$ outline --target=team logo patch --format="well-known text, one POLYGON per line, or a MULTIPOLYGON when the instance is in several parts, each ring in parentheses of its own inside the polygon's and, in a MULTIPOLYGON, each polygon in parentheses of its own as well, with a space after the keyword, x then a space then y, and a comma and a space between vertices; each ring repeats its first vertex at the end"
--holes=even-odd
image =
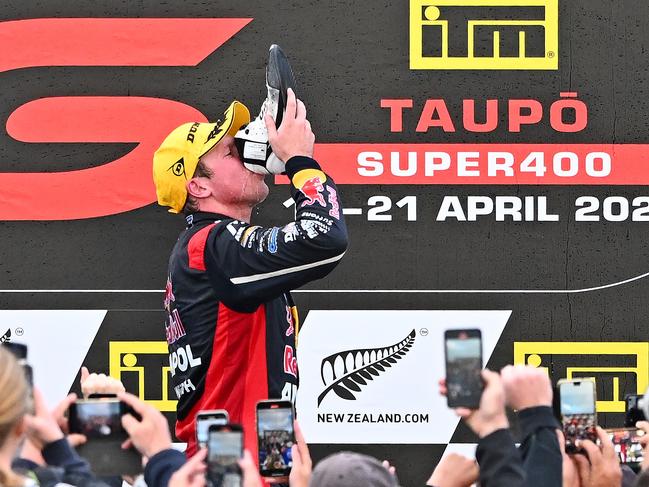
POLYGON ((284 372, 293 376, 297 377, 298 370, 297 359, 294 353, 293 347, 286 345, 284 352, 284 372))
POLYGON ((169 170, 176 176, 185 176, 185 171, 184 158, 182 158, 176 162, 169 167, 168 170, 169 170))
POLYGON ((303 202, 301 206, 312 205, 317 202, 324 207, 326 206, 326 202, 323 195, 324 187, 321 179, 319 176, 315 176, 303 182, 305 183, 300 187, 300 190, 304 195, 307 199, 307 201, 303 202))

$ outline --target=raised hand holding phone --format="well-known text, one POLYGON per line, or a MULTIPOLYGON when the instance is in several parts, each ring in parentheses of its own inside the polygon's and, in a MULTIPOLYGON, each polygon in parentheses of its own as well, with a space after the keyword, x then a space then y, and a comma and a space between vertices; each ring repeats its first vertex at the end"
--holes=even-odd
POLYGON ((577 440, 589 440, 594 443, 597 441, 596 393, 595 382, 594 378, 580 378, 576 379, 561 379, 558 383, 562 427, 566 442, 566 452, 570 454, 583 451, 577 445, 577 440))
POLYGON ((220 425, 214 424, 209 427, 207 447, 208 447, 207 464, 207 481, 208 487, 242 487, 243 483, 242 470, 240 464, 244 451, 243 428, 237 424, 232 424, 220 425))
POLYGON ((482 367, 482 346, 481 331, 477 329, 464 329, 462 330, 446 330, 444 336, 445 350, 446 378, 445 382, 448 405, 451 408, 463 407, 471 409, 479 408, 483 385, 481 377, 482 367))
POLYGON ((258 450, 259 454, 258 462, 260 475, 266 478, 287 480, 292 468, 292 447, 295 443, 294 420, 293 404, 289 401, 281 401, 269 400, 259 402, 256 407, 257 419, 258 450))

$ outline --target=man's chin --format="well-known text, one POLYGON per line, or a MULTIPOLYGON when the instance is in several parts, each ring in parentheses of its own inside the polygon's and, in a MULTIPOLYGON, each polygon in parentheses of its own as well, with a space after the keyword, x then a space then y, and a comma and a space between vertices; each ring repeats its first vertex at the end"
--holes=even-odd
POLYGON ((265 182, 261 185, 261 190, 258 196, 259 196, 257 203, 258 204, 262 203, 268 197, 269 193, 269 188, 265 182))

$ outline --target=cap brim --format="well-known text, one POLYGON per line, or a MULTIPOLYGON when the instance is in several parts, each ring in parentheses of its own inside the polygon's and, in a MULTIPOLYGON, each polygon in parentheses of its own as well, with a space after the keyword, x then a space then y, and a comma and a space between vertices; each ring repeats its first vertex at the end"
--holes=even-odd
POLYGON ((241 128, 250 122, 250 113, 247 107, 243 104, 235 100, 224 113, 224 121, 219 125, 215 123, 213 130, 216 134, 205 143, 201 152, 199 158, 203 156, 213 148, 227 135, 234 136, 241 128))

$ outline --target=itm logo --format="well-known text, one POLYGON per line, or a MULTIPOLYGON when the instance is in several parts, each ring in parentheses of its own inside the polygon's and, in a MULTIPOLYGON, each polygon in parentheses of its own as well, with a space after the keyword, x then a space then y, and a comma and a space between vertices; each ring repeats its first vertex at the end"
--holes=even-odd
POLYGON ((374 349, 360 349, 343 351, 324 358, 321 363, 321 376, 325 389, 318 397, 318 407, 329 392, 333 392, 339 397, 346 400, 356 400, 354 393, 361 393, 361 387, 378 377, 389 369, 409 351, 414 344, 416 333, 413 329, 408 336, 396 344, 374 349))
POLYGON ((410 69, 449 70, 558 70, 558 0, 410 0, 410 69))
POLYGON ((598 390, 596 406, 599 413, 622 413, 626 412, 625 394, 643 394, 649 385, 649 342, 514 342, 514 364, 533 366, 547 371, 555 381, 561 378, 595 377, 598 390))

